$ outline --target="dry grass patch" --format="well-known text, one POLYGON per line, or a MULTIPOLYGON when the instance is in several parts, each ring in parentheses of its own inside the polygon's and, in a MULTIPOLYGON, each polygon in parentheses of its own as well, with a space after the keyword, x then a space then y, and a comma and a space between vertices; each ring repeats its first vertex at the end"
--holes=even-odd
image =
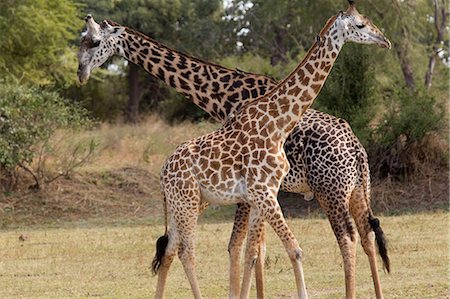
POLYGON ((186 122, 172 126, 166 123, 157 116, 152 116, 138 125, 122 124, 116 124, 112 125, 104 123, 96 130, 83 133, 75 137, 80 139, 87 138, 94 139, 99 145, 100 150, 94 162, 80 169, 80 171, 97 172, 105 170, 116 169, 126 167, 142 167, 154 173, 159 173, 161 167, 166 158, 173 152, 178 145, 190 139, 203 135, 216 129, 218 125, 213 123, 205 122, 195 124, 186 122))
MULTIPOLYGON (((153 296, 157 277, 151 277, 149 266, 154 253, 155 241, 163 231, 163 227, 156 225, 140 225, 136 226, 74 228, 68 229, 27 229, 0 232, 0 298, 34 297, 61 298, 65 297, 82 298, 91 297, 114 298, 141 298, 153 296), (25 241, 18 240, 22 234, 25 241)), ((393 271, 391 275, 380 273, 386 298, 448 298, 448 213, 439 213, 401 216, 381 217, 382 225, 390 241, 389 245, 393 271)), ((342 298, 344 293, 342 262, 336 242, 327 221, 319 219, 289 220, 290 226, 300 241, 304 252, 304 264, 307 286, 312 298, 342 298)), ((199 224, 197 232, 197 269, 201 288, 205 298, 223 298, 227 297, 228 279, 227 243, 231 229, 231 221, 217 224, 199 224)), ((268 239, 265 282, 267 298, 295 298, 295 285, 290 263, 278 238, 268 229, 268 239)), ((166 298, 192 298, 191 292, 180 262, 176 259, 169 274, 166 298)), ((357 298, 374 298, 374 293, 367 258, 358 245, 357 262, 357 298)))

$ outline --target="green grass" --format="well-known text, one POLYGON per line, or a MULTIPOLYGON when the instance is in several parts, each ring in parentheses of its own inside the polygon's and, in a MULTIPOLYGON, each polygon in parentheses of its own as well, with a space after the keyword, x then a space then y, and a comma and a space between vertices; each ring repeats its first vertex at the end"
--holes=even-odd
MULTIPOLYGON (((156 225, 121 225, 113 227, 97 227, 86 224, 82 227, 25 229, 0 232, 0 298, 56 298, 71 297, 82 298, 93 297, 116 298, 147 298, 153 295, 157 277, 151 276, 149 266, 153 257, 155 241, 163 231, 163 227, 156 225), (18 240, 21 234, 27 237, 25 241, 18 240)), ((449 251, 448 242, 448 213, 437 213, 382 217, 381 222, 390 242, 389 248, 393 272, 389 275, 380 270, 382 284, 386 298, 448 298, 449 293, 448 258, 449 251)), ((291 219, 289 223, 304 250, 304 265, 307 287, 311 298, 342 298, 344 294, 342 262, 336 242, 327 221, 323 219, 291 219)), ((197 230, 197 273, 204 298, 226 298, 228 285, 228 265, 227 244, 232 224, 229 220, 219 223, 205 223, 202 218, 197 230)), ((269 228, 265 277, 267 298, 295 298, 295 285, 291 266, 281 243, 269 228)), ((180 262, 176 259, 170 270, 166 292, 166 298, 191 298, 192 294, 180 262)), ((357 298, 374 298, 374 293, 367 258, 358 245, 357 260, 357 298)), ((254 284, 251 297, 255 296, 254 284)))

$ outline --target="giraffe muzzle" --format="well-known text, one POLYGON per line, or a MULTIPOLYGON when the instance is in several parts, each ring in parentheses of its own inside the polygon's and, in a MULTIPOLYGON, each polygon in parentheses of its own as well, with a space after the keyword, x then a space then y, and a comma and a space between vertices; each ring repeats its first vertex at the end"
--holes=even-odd
POLYGON ((88 80, 90 75, 88 71, 82 69, 84 68, 80 67, 79 67, 77 71, 77 73, 78 81, 80 85, 84 85, 86 84, 88 80))
POLYGON ((379 43, 380 47, 388 49, 391 49, 391 43, 388 38, 383 37, 383 39, 381 43, 380 44, 379 43))

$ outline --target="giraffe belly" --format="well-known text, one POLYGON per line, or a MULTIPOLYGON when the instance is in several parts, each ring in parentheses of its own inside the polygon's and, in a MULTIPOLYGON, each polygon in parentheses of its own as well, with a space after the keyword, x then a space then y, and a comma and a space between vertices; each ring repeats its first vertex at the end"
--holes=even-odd
POLYGON ((307 201, 311 200, 315 197, 308 183, 307 176, 306 172, 304 168, 299 168, 291 166, 291 168, 289 172, 284 179, 281 186, 281 190, 288 192, 302 194, 307 201))
POLYGON ((202 200, 214 205, 229 205, 239 203, 245 201, 246 187, 246 182, 242 180, 235 182, 228 182, 227 186, 222 187, 218 187, 201 185, 200 188, 202 200))

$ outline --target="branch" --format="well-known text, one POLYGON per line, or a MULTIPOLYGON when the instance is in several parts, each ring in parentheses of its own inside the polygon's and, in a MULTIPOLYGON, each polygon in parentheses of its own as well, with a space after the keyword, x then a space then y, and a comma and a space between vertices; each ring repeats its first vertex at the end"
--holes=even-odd
POLYGON ((439 4, 438 0, 433 0, 434 6, 434 25, 436 32, 436 39, 434 44, 432 48, 432 52, 429 57, 428 68, 425 77, 425 85, 428 90, 431 87, 436 58, 438 54, 439 47, 444 39, 444 34, 449 13, 446 10, 445 1, 443 0, 443 4, 441 9, 439 8, 439 4), (439 10, 441 15, 441 22, 439 22, 439 10))
POLYGON ((20 163, 17 165, 26 171, 26 172, 30 173, 33 177, 35 181, 35 185, 30 186, 30 189, 39 190, 41 189, 39 181, 37 177, 33 171, 32 169, 31 169, 27 166, 21 163, 20 163))

